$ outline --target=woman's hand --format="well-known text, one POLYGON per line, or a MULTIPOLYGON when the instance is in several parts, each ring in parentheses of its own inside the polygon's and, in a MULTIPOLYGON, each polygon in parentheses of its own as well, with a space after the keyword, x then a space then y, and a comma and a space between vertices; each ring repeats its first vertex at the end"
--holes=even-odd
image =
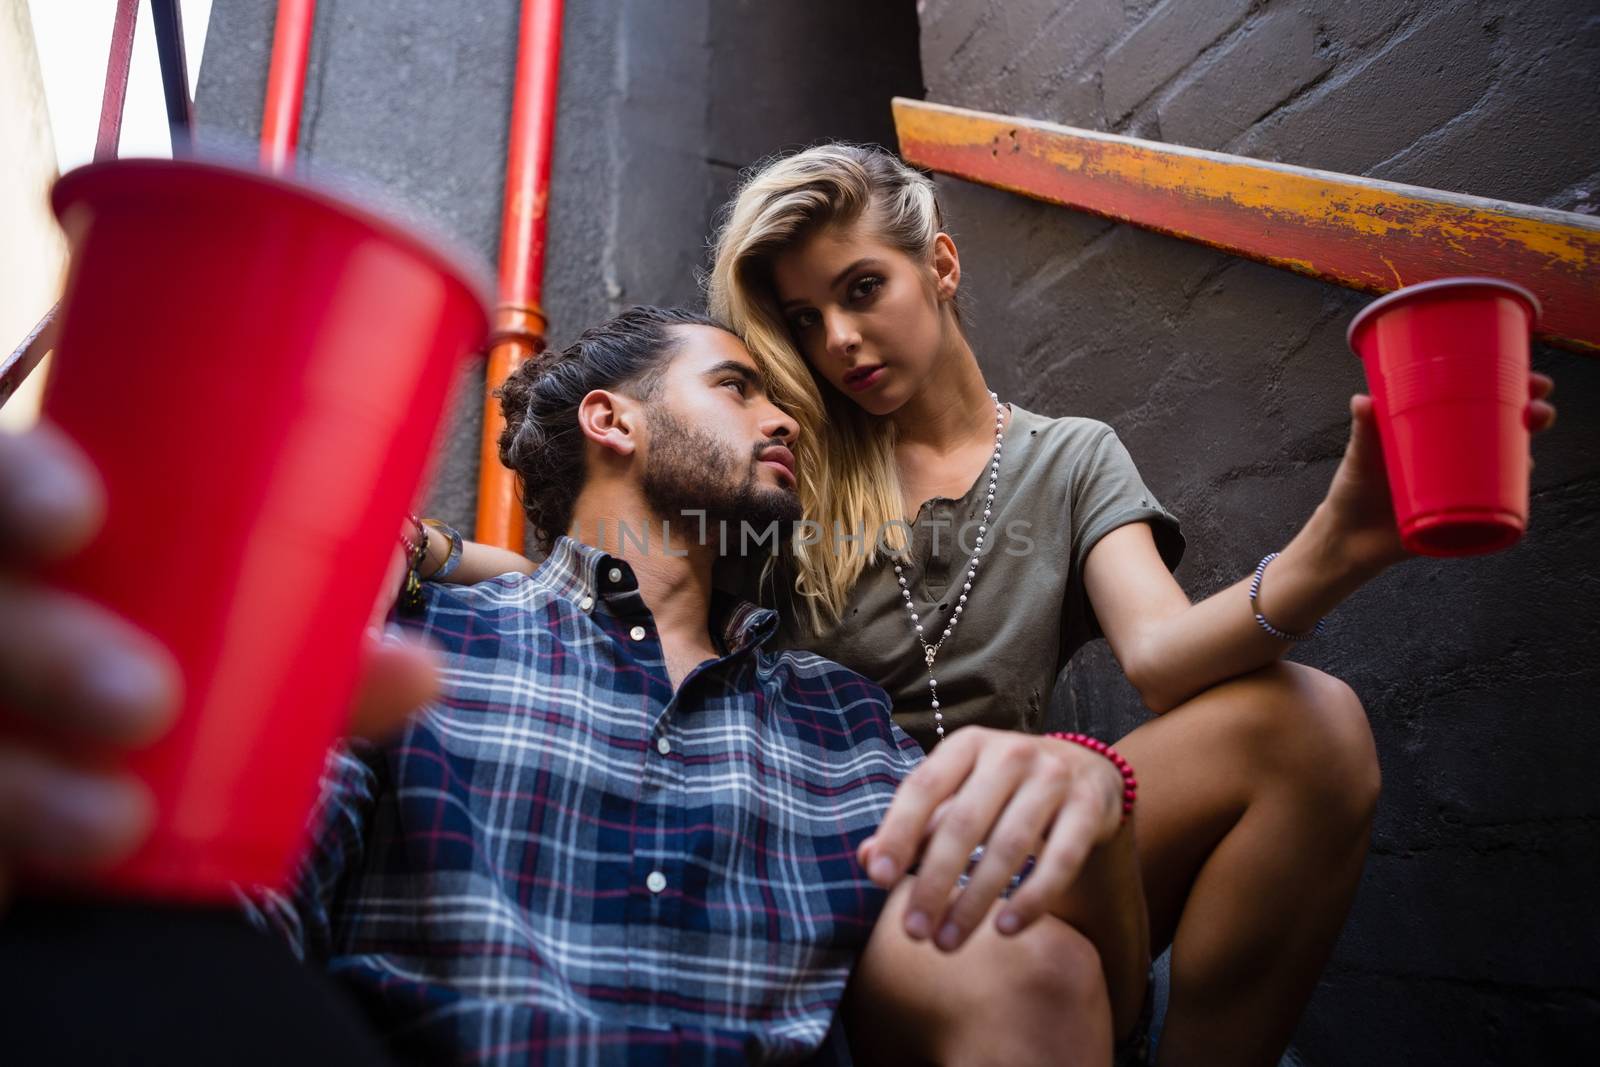
POLYGON ((967 939, 1031 854, 1036 856, 1035 868, 995 918, 1001 934, 1015 934, 1046 913, 1056 913, 1094 849, 1114 839, 1123 825, 1121 773, 1103 756, 1072 742, 970 726, 952 734, 901 784, 878 832, 862 843, 857 856, 875 885, 891 889, 917 862, 916 881, 906 909, 905 933, 916 941, 931 937, 939 948, 952 952, 967 939), (981 843, 985 851, 965 889, 956 894, 957 877, 966 870, 972 851, 981 843))
MULTIPOLYGON (((180 673, 170 654, 147 634, 100 607, 37 582, 36 573, 44 561, 67 557, 89 542, 103 519, 104 496, 92 467, 64 436, 46 425, 22 434, 0 433, 0 705, 0 713, 24 728, 34 723, 104 744, 139 745, 155 739, 168 727, 180 704, 180 673)), ((133 850, 148 832, 154 808, 144 785, 126 774, 77 766, 23 743, 13 731, 0 730, 0 897, 4 897, 16 866, 24 860, 64 871, 109 864, 133 850)), ((431 655, 414 645, 371 639, 363 650, 365 667, 352 721, 353 730, 367 737, 390 731, 437 690, 431 655)))
MULTIPOLYGON (((1354 571, 1368 577, 1410 556, 1401 543, 1371 397, 1359 393, 1351 398, 1351 432, 1347 448, 1323 503, 1337 543, 1354 571)), ((1527 427, 1536 434, 1548 429, 1555 423, 1556 409, 1548 401, 1553 392, 1553 380, 1542 373, 1530 374, 1530 399, 1524 415, 1527 427)))

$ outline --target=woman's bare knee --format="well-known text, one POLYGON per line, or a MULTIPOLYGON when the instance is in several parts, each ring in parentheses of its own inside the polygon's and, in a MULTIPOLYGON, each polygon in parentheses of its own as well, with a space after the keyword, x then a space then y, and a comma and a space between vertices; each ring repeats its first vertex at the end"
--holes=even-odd
POLYGON ((1247 678, 1253 684, 1252 723, 1259 774, 1274 780, 1273 786, 1292 790, 1328 813, 1360 822, 1370 820, 1377 803, 1381 780, 1375 744, 1365 707, 1348 684, 1322 671, 1295 663, 1279 663, 1247 678))
POLYGON ((960 1021, 942 1044, 940 1062, 953 1064, 1029 1064, 1033 1063, 1108 1064, 1112 1043, 1110 1002, 1099 954, 1089 939, 1062 921, 1047 917, 1012 938, 1004 939, 1004 975, 989 983, 987 996, 969 1001, 960 1021))

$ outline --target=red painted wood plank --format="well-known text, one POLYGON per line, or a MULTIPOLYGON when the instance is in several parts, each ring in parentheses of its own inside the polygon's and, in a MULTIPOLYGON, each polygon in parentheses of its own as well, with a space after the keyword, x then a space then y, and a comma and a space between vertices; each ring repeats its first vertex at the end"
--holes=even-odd
POLYGON ((1545 309, 1537 334, 1549 344, 1600 355, 1600 218, 1229 155, 899 98, 893 106, 903 157, 916 165, 1132 224, 1363 291, 1381 293, 1439 277, 1486 274, 1519 283, 1538 295, 1545 309))

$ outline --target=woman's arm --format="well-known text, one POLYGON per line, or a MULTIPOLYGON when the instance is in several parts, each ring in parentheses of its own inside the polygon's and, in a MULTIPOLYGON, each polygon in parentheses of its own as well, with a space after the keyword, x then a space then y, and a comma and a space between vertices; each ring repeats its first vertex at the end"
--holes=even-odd
MULTIPOLYGON (((1090 551, 1085 564, 1085 582, 1100 625, 1127 677, 1153 712, 1165 712, 1217 683, 1262 667, 1282 657, 1293 644, 1270 636, 1256 622, 1249 601, 1249 577, 1194 605, 1164 566, 1147 523, 1134 523, 1110 532, 1090 551)), ((1282 631, 1305 632, 1377 571, 1343 555, 1325 503, 1266 570, 1257 603, 1263 615, 1282 631)))
MULTIPOLYGON (((1400 543, 1370 397, 1359 395, 1351 400, 1352 430, 1348 447, 1326 495, 1307 523, 1265 570, 1255 610, 1249 600, 1250 576, 1192 606, 1159 557, 1149 526, 1140 522, 1113 530, 1091 549, 1084 564, 1086 589, 1103 632, 1129 679, 1152 711, 1164 712, 1217 683, 1275 662, 1293 645, 1269 634, 1254 619, 1256 609, 1278 630, 1303 634, 1368 580, 1409 555, 1400 543)), ((1527 425, 1539 432, 1554 423, 1555 409, 1545 401, 1554 386, 1547 376, 1534 374, 1531 381, 1527 425)))

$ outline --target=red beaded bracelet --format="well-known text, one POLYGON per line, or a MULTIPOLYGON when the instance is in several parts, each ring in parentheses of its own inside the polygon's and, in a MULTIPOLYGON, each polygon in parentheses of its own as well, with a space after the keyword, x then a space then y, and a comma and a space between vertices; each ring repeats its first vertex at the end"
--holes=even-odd
POLYGON ((1047 736, 1081 745, 1104 756, 1112 762, 1119 772, 1123 780, 1122 808, 1124 820, 1132 813, 1137 795, 1137 780, 1130 764, 1109 744, 1087 735, 1073 732, 1052 732, 1047 736))

